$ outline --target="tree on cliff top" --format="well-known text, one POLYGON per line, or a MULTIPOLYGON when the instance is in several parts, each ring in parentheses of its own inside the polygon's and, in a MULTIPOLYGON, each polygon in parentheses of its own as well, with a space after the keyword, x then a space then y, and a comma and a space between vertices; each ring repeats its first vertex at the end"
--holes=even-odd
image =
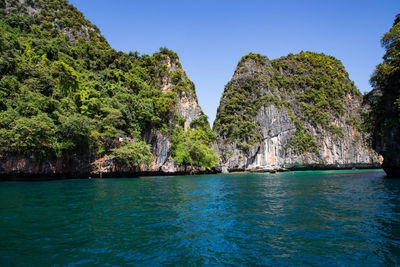
MULTIPOLYGON (((178 96, 182 91, 195 97, 194 86, 181 68, 177 54, 165 48, 152 55, 140 55, 136 52, 127 54, 111 48, 96 26, 91 23, 74 7, 64 0, 38 0, 32 1, 0 0, 0 158, 5 158, 11 155, 18 155, 44 161, 50 158, 73 158, 77 156, 87 160, 87 154, 95 154, 100 157, 112 155, 122 162, 135 166, 152 161, 151 146, 144 142, 145 133, 151 129, 172 133, 175 128, 174 121, 178 96), (163 93, 161 87, 162 80, 170 76, 173 86, 169 92, 163 93), (120 137, 128 137, 136 141, 116 149, 115 142, 120 137), (168 63, 173 63, 174 68, 168 68, 168 63)), ((207 122, 206 128, 211 129, 207 122)))
POLYGON ((372 76, 370 82, 374 89, 367 95, 366 99, 371 101, 373 109, 371 113, 371 120, 374 133, 374 141, 375 145, 380 145, 375 142, 379 142, 383 129, 390 130, 389 128, 398 127, 400 120, 400 14, 398 14, 391 29, 382 37, 381 42, 386 51, 383 57, 383 62, 377 66, 375 71, 372 76))
POLYGON ((393 176, 400 175, 398 168, 399 164, 400 142, 400 13, 395 18, 392 28, 382 37, 381 42, 386 51, 383 57, 383 62, 377 66, 370 80, 373 90, 365 96, 365 101, 371 105, 371 110, 366 120, 366 124, 370 129, 372 133, 372 143, 377 152, 383 155, 384 158, 383 167, 389 176, 393 176))
POLYGON ((399 114, 399 109, 398 109, 400 102, 399 96, 400 90, 400 22, 400 14, 398 14, 391 29, 382 37, 381 42, 382 46, 386 49, 386 53, 383 57, 383 62, 377 66, 375 71, 370 81, 373 87, 381 91, 383 95, 388 94, 392 96, 397 96, 394 100, 395 113, 399 114))

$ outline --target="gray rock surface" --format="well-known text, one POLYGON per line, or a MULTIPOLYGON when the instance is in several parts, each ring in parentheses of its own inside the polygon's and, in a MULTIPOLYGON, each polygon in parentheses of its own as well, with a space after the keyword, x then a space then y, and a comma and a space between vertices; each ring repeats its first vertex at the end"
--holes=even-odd
MULTIPOLYGON (((303 112, 296 96, 300 92, 306 90, 300 86, 295 90, 289 90, 272 81, 278 77, 291 76, 290 70, 276 69, 266 57, 262 57, 263 63, 251 58, 244 59, 239 64, 222 98, 214 126, 214 130, 218 136, 218 146, 223 169, 231 171, 244 171, 298 169, 328 169, 380 167, 380 161, 378 156, 370 147, 366 141, 367 134, 359 131, 356 127, 348 122, 351 117, 361 121, 361 106, 362 96, 348 93, 343 101, 345 111, 340 117, 333 114, 329 115, 329 125, 333 125, 342 132, 343 136, 339 135, 320 125, 316 124, 309 118, 301 119, 305 130, 313 136, 318 148, 318 152, 308 151, 301 153, 296 153, 296 148, 289 145, 296 131, 296 118, 301 118, 303 112), (222 119, 219 119, 227 108, 233 90, 243 93, 243 89, 250 81, 257 81, 252 89, 250 109, 256 109, 255 114, 250 120, 259 136, 256 143, 250 144, 249 149, 243 149, 243 145, 239 144, 240 140, 229 137, 229 130, 225 130, 222 119), (276 101, 266 101, 261 107, 257 107, 256 101, 265 96, 273 96, 276 101)), ((247 106, 239 105, 243 108, 236 111, 236 116, 245 115, 247 106)), ((351 84, 350 80, 346 77, 345 83, 351 84)))

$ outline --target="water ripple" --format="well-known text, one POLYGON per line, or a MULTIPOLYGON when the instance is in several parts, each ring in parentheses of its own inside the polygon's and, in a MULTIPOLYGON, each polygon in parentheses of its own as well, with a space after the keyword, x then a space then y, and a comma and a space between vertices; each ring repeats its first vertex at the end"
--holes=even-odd
POLYGON ((72 266, 103 265, 123 266, 128 265, 148 266, 161 265, 283 265, 291 266, 308 265, 369 265, 376 266, 400 264, 400 181, 384 179, 384 172, 379 171, 331 171, 266 174, 242 174, 177 177, 151 177, 136 179, 71 180, 29 183, 0 182, 0 265, 36 266, 41 265, 68 265, 72 266))

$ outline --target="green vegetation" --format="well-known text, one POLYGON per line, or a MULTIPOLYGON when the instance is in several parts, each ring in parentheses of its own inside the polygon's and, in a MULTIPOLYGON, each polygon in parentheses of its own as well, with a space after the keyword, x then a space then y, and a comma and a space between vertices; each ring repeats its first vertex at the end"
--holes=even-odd
MULTIPOLYGON (((136 52, 125 53, 116 51, 110 47, 96 26, 87 21, 80 12, 63 0, 44 0, 19 2, 15 0, 9 0, 7 9, 0 0, 0 151, 2 157, 13 154, 23 155, 38 160, 60 157, 66 158, 77 157, 88 158, 87 155, 114 156, 119 160, 133 166, 150 163, 153 158, 150 145, 146 144, 143 139, 144 133, 152 129, 158 129, 164 132, 175 132, 175 110, 178 94, 183 91, 195 97, 194 86, 182 70, 176 53, 165 48, 151 56, 141 55, 136 52), (116 148, 116 141, 120 137, 130 137, 133 141, 116 148), (171 79, 172 89, 162 93, 164 79, 171 79)), ((209 166, 209 160, 196 160, 187 163, 209 166)), ((200 148, 207 144, 205 138, 197 141, 200 148)), ((207 122, 202 129, 209 129, 203 134, 212 136, 207 122)), ((184 135, 193 136, 192 131, 184 135)))
POLYGON ((293 150, 295 154, 300 155, 306 153, 306 152, 317 153, 319 152, 319 150, 315 140, 311 134, 303 128, 297 128, 292 138, 287 145, 287 147, 291 147, 293 150))
POLYGON ((175 127, 171 137, 172 153, 173 159, 177 164, 192 165, 210 167, 218 163, 218 157, 216 156, 211 148, 212 144, 216 137, 214 133, 209 126, 206 115, 202 114, 199 118, 192 121, 189 129, 185 132, 182 126, 175 127))
MULTIPOLYGON (((386 51, 383 57, 383 62, 377 66, 375 71, 370 81, 374 89, 370 93, 365 96, 365 100, 372 108, 370 113, 365 116, 365 124, 369 131, 373 133, 373 146, 380 148, 387 146, 387 153, 393 152, 398 146, 398 136, 393 134, 399 130, 400 120, 400 13, 395 18, 392 28, 382 37, 381 42, 386 51), (393 136, 397 136, 395 141, 393 136)), ((395 153, 389 155, 387 162, 391 161, 390 157, 395 153)), ((386 156, 384 156, 386 163, 386 156)))
POLYGON ((138 166, 143 163, 149 165, 153 160, 153 156, 150 152, 150 145, 149 145, 142 141, 137 142, 132 143, 128 142, 123 143, 121 147, 113 149, 112 151, 117 160, 123 163, 133 166, 138 166))
MULTIPOLYGON (((256 117, 261 107, 267 107, 273 105, 278 109, 285 109, 295 123, 297 129, 293 139, 289 141, 287 148, 291 148, 298 154, 317 151, 317 144, 314 136, 304 127, 304 123, 299 123, 306 121, 316 127, 320 127, 343 139, 343 131, 334 124, 334 119, 342 120, 342 118, 348 116, 345 112, 345 107, 352 98, 356 97, 360 98, 361 94, 350 80, 341 62, 333 57, 311 52, 302 52, 296 55, 290 54, 286 57, 273 60, 267 65, 268 59, 256 54, 249 54, 243 57, 239 63, 232 81, 226 85, 214 125, 214 130, 222 135, 227 142, 237 141, 240 148, 245 151, 261 140, 262 136, 256 117), (244 66, 245 60, 257 63, 248 71, 244 66)), ((359 126, 360 120, 356 117, 352 117, 353 124, 359 126)))
MULTIPOLYGON (((309 119, 315 125, 320 125, 328 130, 333 129, 329 124, 329 120, 332 116, 337 117, 344 115, 344 105, 348 96, 352 97, 356 96, 361 97, 361 94, 351 81, 349 80, 348 75, 340 61, 331 56, 309 52, 302 52, 296 55, 291 54, 285 57, 272 61, 273 66, 280 71, 277 79, 281 88, 285 88, 286 93, 295 92, 295 103, 300 106, 302 112, 295 113, 303 119, 309 119)), ((337 132, 335 129, 333 133, 337 132)))
POLYGON ((268 58, 259 54, 249 53, 242 57, 238 65, 239 66, 243 66, 244 62, 246 62, 248 60, 253 60, 256 64, 261 65, 265 65, 265 64, 268 60, 268 58))
POLYGON ((222 135, 227 137, 231 142, 236 141, 244 150, 257 142, 262 137, 260 127, 254 123, 254 118, 259 110, 255 108, 258 96, 260 96, 258 89, 258 82, 253 80, 248 80, 241 84, 238 82, 228 84, 225 88, 222 99, 226 101, 223 106, 220 105, 217 111, 217 118, 213 128, 222 135))

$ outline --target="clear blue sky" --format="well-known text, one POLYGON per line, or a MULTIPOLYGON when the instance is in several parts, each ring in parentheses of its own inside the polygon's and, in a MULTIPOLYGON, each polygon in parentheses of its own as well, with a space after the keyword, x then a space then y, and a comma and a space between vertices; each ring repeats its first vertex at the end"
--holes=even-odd
POLYGON ((143 54, 152 54, 162 47, 166 47, 177 52, 186 73, 195 84, 200 105, 212 124, 225 85, 231 78, 238 62, 242 56, 250 52, 263 54, 271 59, 302 51, 320 52, 334 56, 342 61, 351 78, 362 93, 370 90, 369 79, 376 65, 380 63, 384 52, 380 45, 380 38, 391 26, 397 13, 400 13, 400 0, 292 0, 282 1, 240 0, 154 0, 140 1, 70 0, 91 22, 97 25, 112 47, 126 52, 137 51, 143 54))

